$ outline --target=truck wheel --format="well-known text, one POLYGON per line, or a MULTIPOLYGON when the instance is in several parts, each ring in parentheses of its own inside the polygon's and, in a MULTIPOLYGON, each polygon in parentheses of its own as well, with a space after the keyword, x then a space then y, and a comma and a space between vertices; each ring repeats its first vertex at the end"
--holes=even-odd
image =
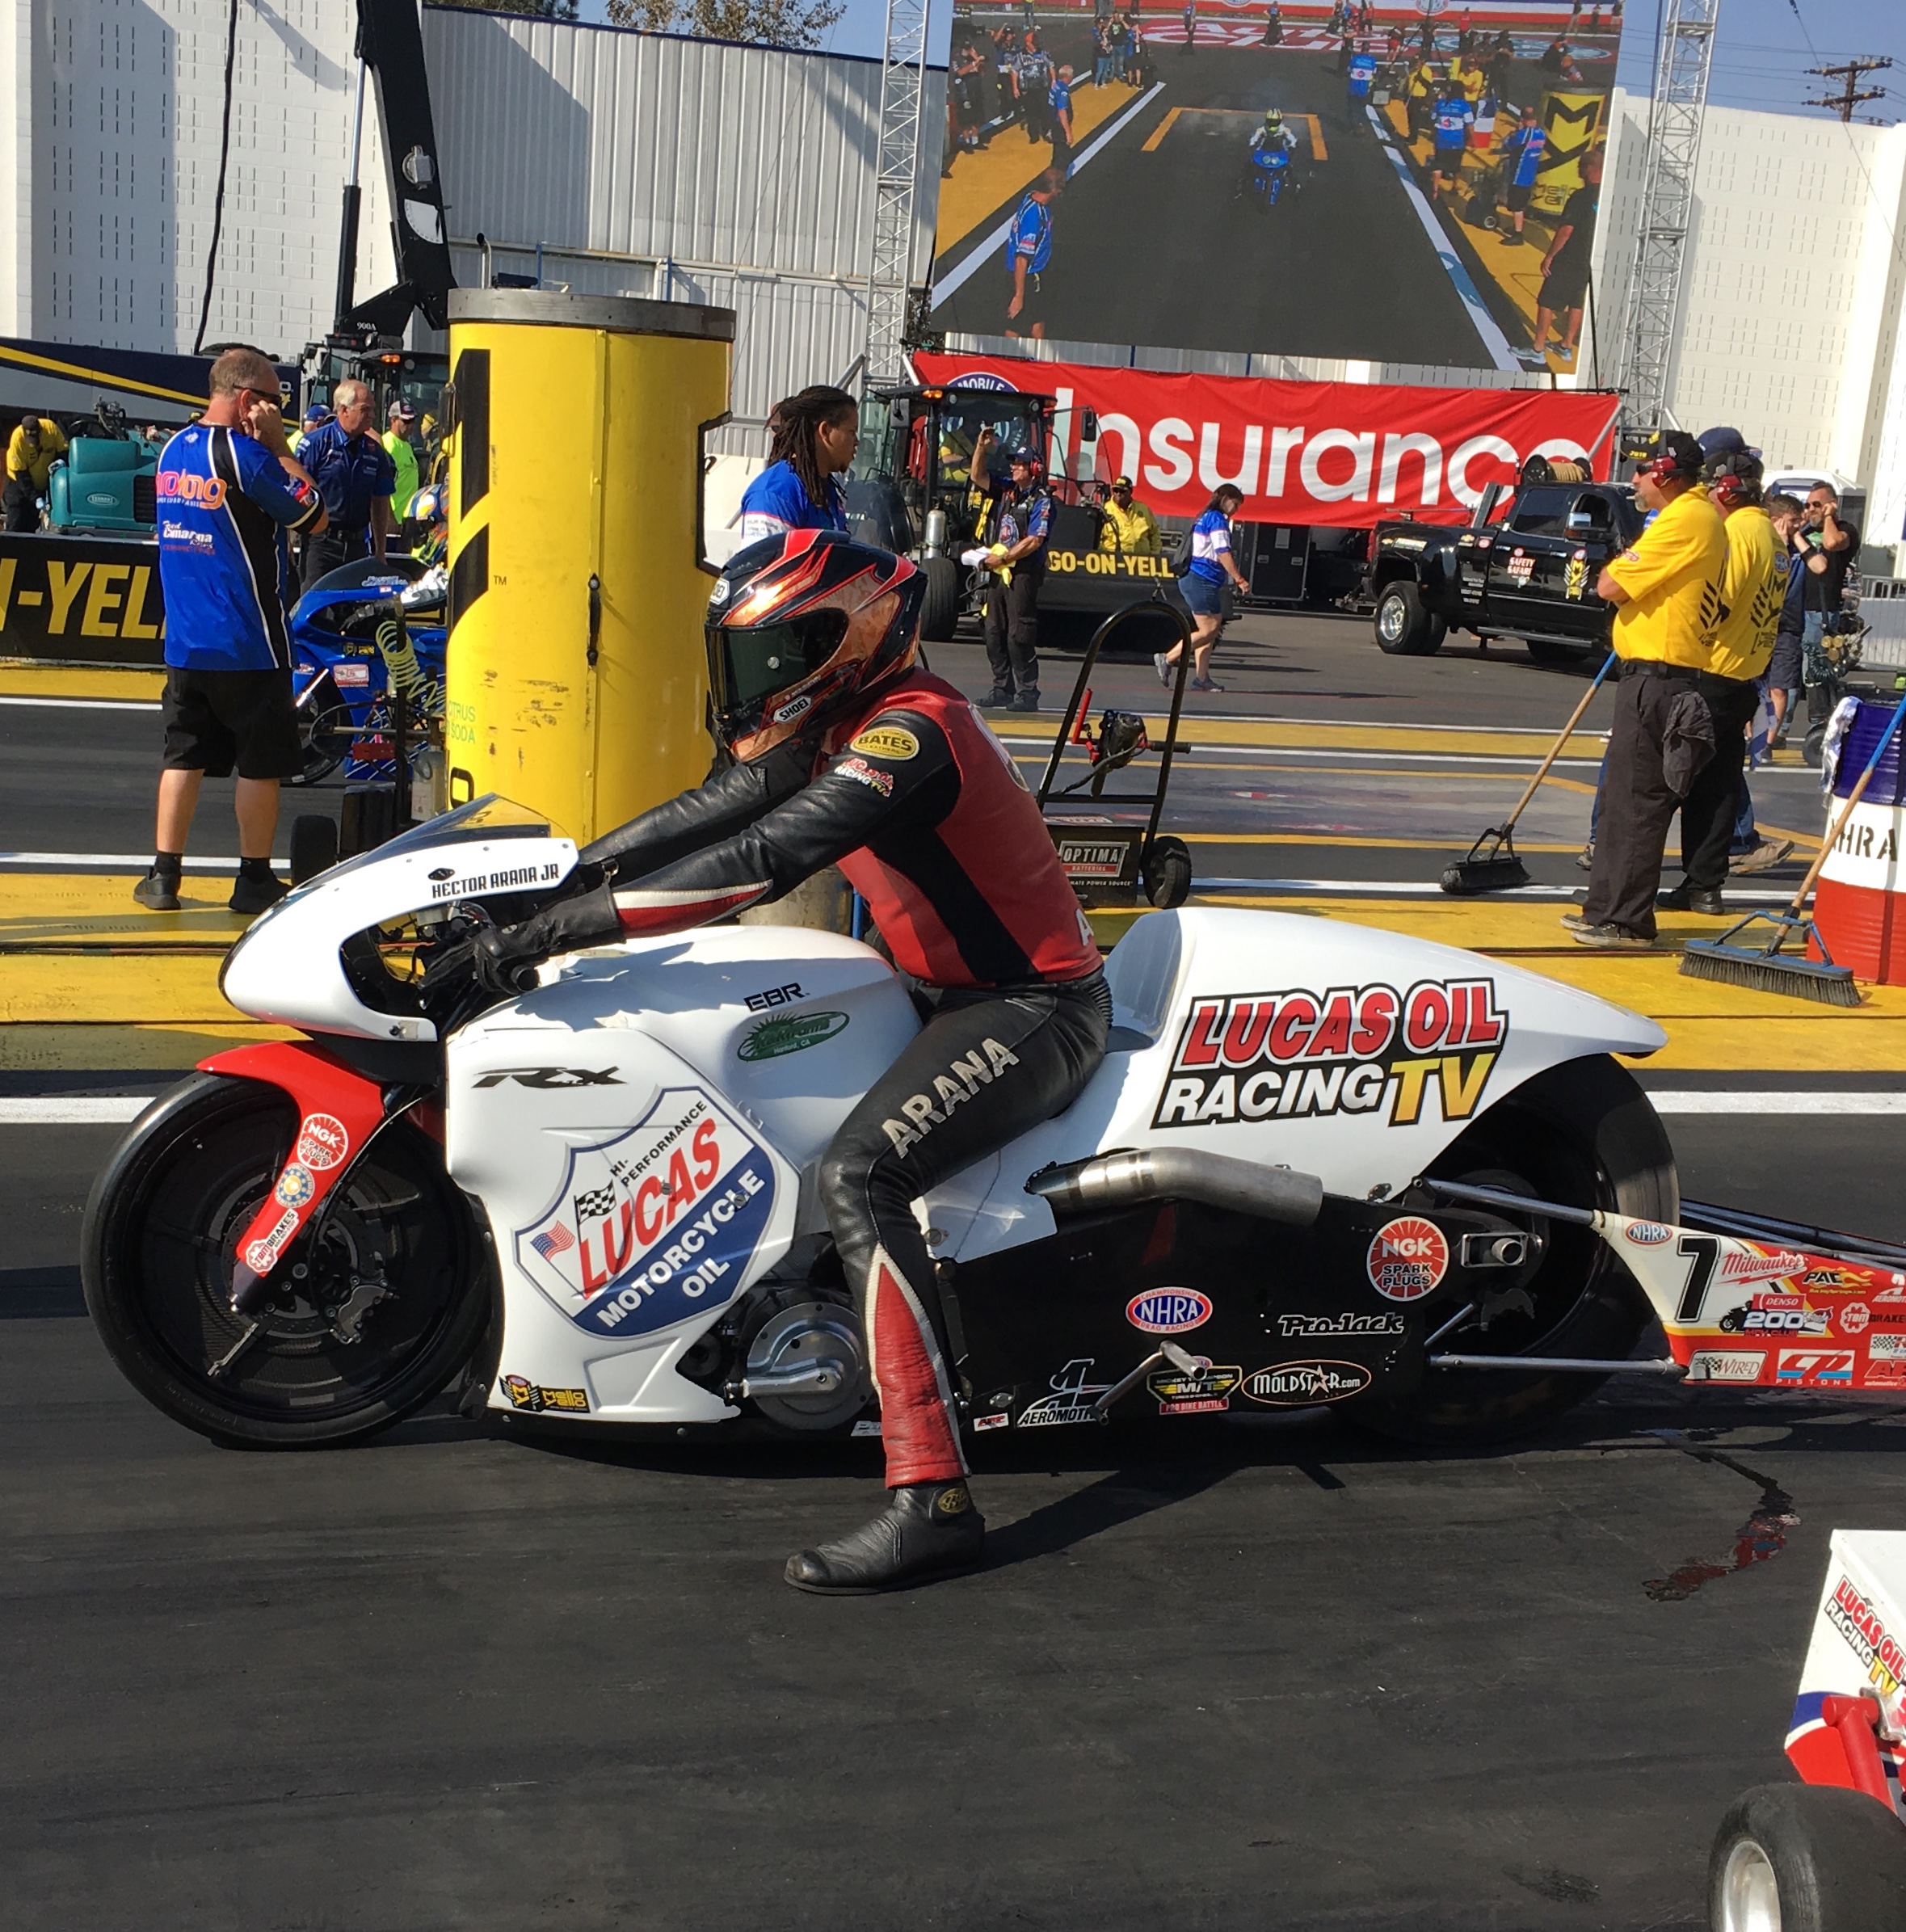
POLYGON ((1379 594, 1374 616, 1374 633, 1378 648, 1388 655, 1433 655, 1440 648, 1447 631, 1446 621, 1424 609, 1417 583, 1403 579, 1389 584, 1379 594))
POLYGON ((1152 905, 1163 909, 1182 906, 1189 897, 1193 880, 1192 860, 1188 848, 1181 840, 1169 835, 1160 836, 1146 849, 1140 865, 1146 894, 1152 905))
POLYGON ((952 641, 961 612, 961 586, 960 569, 953 559, 940 555, 924 560, 927 587, 922 610, 920 635, 929 643, 952 641))
POLYGON ((1745 1792, 1724 1818, 1710 1854, 1708 1891, 1710 1932, 1871 1932, 1871 1929, 1906 1925, 1906 1828, 1876 1799, 1853 1789, 1803 1785, 1765 1785, 1745 1792))

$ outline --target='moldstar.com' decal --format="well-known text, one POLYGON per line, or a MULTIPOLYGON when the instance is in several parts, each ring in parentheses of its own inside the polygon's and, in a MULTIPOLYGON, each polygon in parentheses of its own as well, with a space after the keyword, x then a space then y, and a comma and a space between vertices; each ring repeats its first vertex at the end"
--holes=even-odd
POLYGON ((647 1333, 726 1304, 740 1289, 749 1260, 767 1227, 775 1195, 772 1168, 768 1155, 717 1102, 698 1088, 665 1091, 642 1123, 600 1146, 572 1151, 569 1172, 556 1200, 537 1222, 515 1234, 518 1262, 565 1314, 590 1332, 617 1335, 647 1333))

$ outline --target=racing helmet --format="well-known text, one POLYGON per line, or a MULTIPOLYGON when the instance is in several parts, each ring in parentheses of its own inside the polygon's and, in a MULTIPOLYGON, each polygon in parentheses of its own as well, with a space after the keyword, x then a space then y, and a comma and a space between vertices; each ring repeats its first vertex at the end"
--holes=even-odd
POLYGON ((1715 503, 1723 513, 1760 503, 1763 465, 1757 456, 1744 448, 1710 456, 1702 474, 1715 503))
POLYGON ((407 503, 404 514, 406 520, 433 525, 447 520, 448 515, 448 491, 446 485, 437 483, 426 486, 414 492, 407 503))
POLYGON ((749 545, 728 561, 711 594, 705 629, 715 734, 735 760, 748 763, 790 739, 823 728, 868 694, 904 674, 915 662, 927 578, 911 562, 832 530, 797 529, 749 545))
POLYGON ((1266 131, 1274 133, 1282 129, 1284 116, 1281 109, 1271 107, 1266 110, 1264 116, 1264 126, 1266 131))

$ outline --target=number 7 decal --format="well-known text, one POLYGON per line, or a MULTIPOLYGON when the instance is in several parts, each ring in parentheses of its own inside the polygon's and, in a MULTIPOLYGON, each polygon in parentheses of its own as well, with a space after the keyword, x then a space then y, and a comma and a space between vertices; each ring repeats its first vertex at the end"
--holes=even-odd
POLYGON ((1720 1243, 1717 1236, 1686 1234, 1678 1240, 1677 1252, 1691 1261, 1689 1273, 1675 1318, 1677 1324, 1694 1324, 1699 1321, 1706 1293, 1719 1258, 1720 1243))

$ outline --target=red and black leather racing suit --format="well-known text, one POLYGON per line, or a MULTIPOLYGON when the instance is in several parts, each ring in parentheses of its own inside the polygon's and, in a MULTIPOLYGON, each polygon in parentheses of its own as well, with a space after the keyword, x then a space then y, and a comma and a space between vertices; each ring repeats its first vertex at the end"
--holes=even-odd
POLYGON ((919 981, 925 1027, 854 1109, 825 1152, 819 1189, 848 1282, 858 1293, 881 1408, 889 1487, 956 1478, 965 1474, 928 1254, 911 1203, 932 1188, 1071 1105, 1102 1060, 1111 1011, 1099 955, 1031 796, 1007 753, 966 699, 944 680, 916 670, 869 699, 821 740, 796 741, 725 772, 591 845, 580 856, 605 874, 602 883, 515 929, 543 954, 600 942, 607 937, 673 932, 780 895, 834 863, 865 899, 899 968, 919 981))

